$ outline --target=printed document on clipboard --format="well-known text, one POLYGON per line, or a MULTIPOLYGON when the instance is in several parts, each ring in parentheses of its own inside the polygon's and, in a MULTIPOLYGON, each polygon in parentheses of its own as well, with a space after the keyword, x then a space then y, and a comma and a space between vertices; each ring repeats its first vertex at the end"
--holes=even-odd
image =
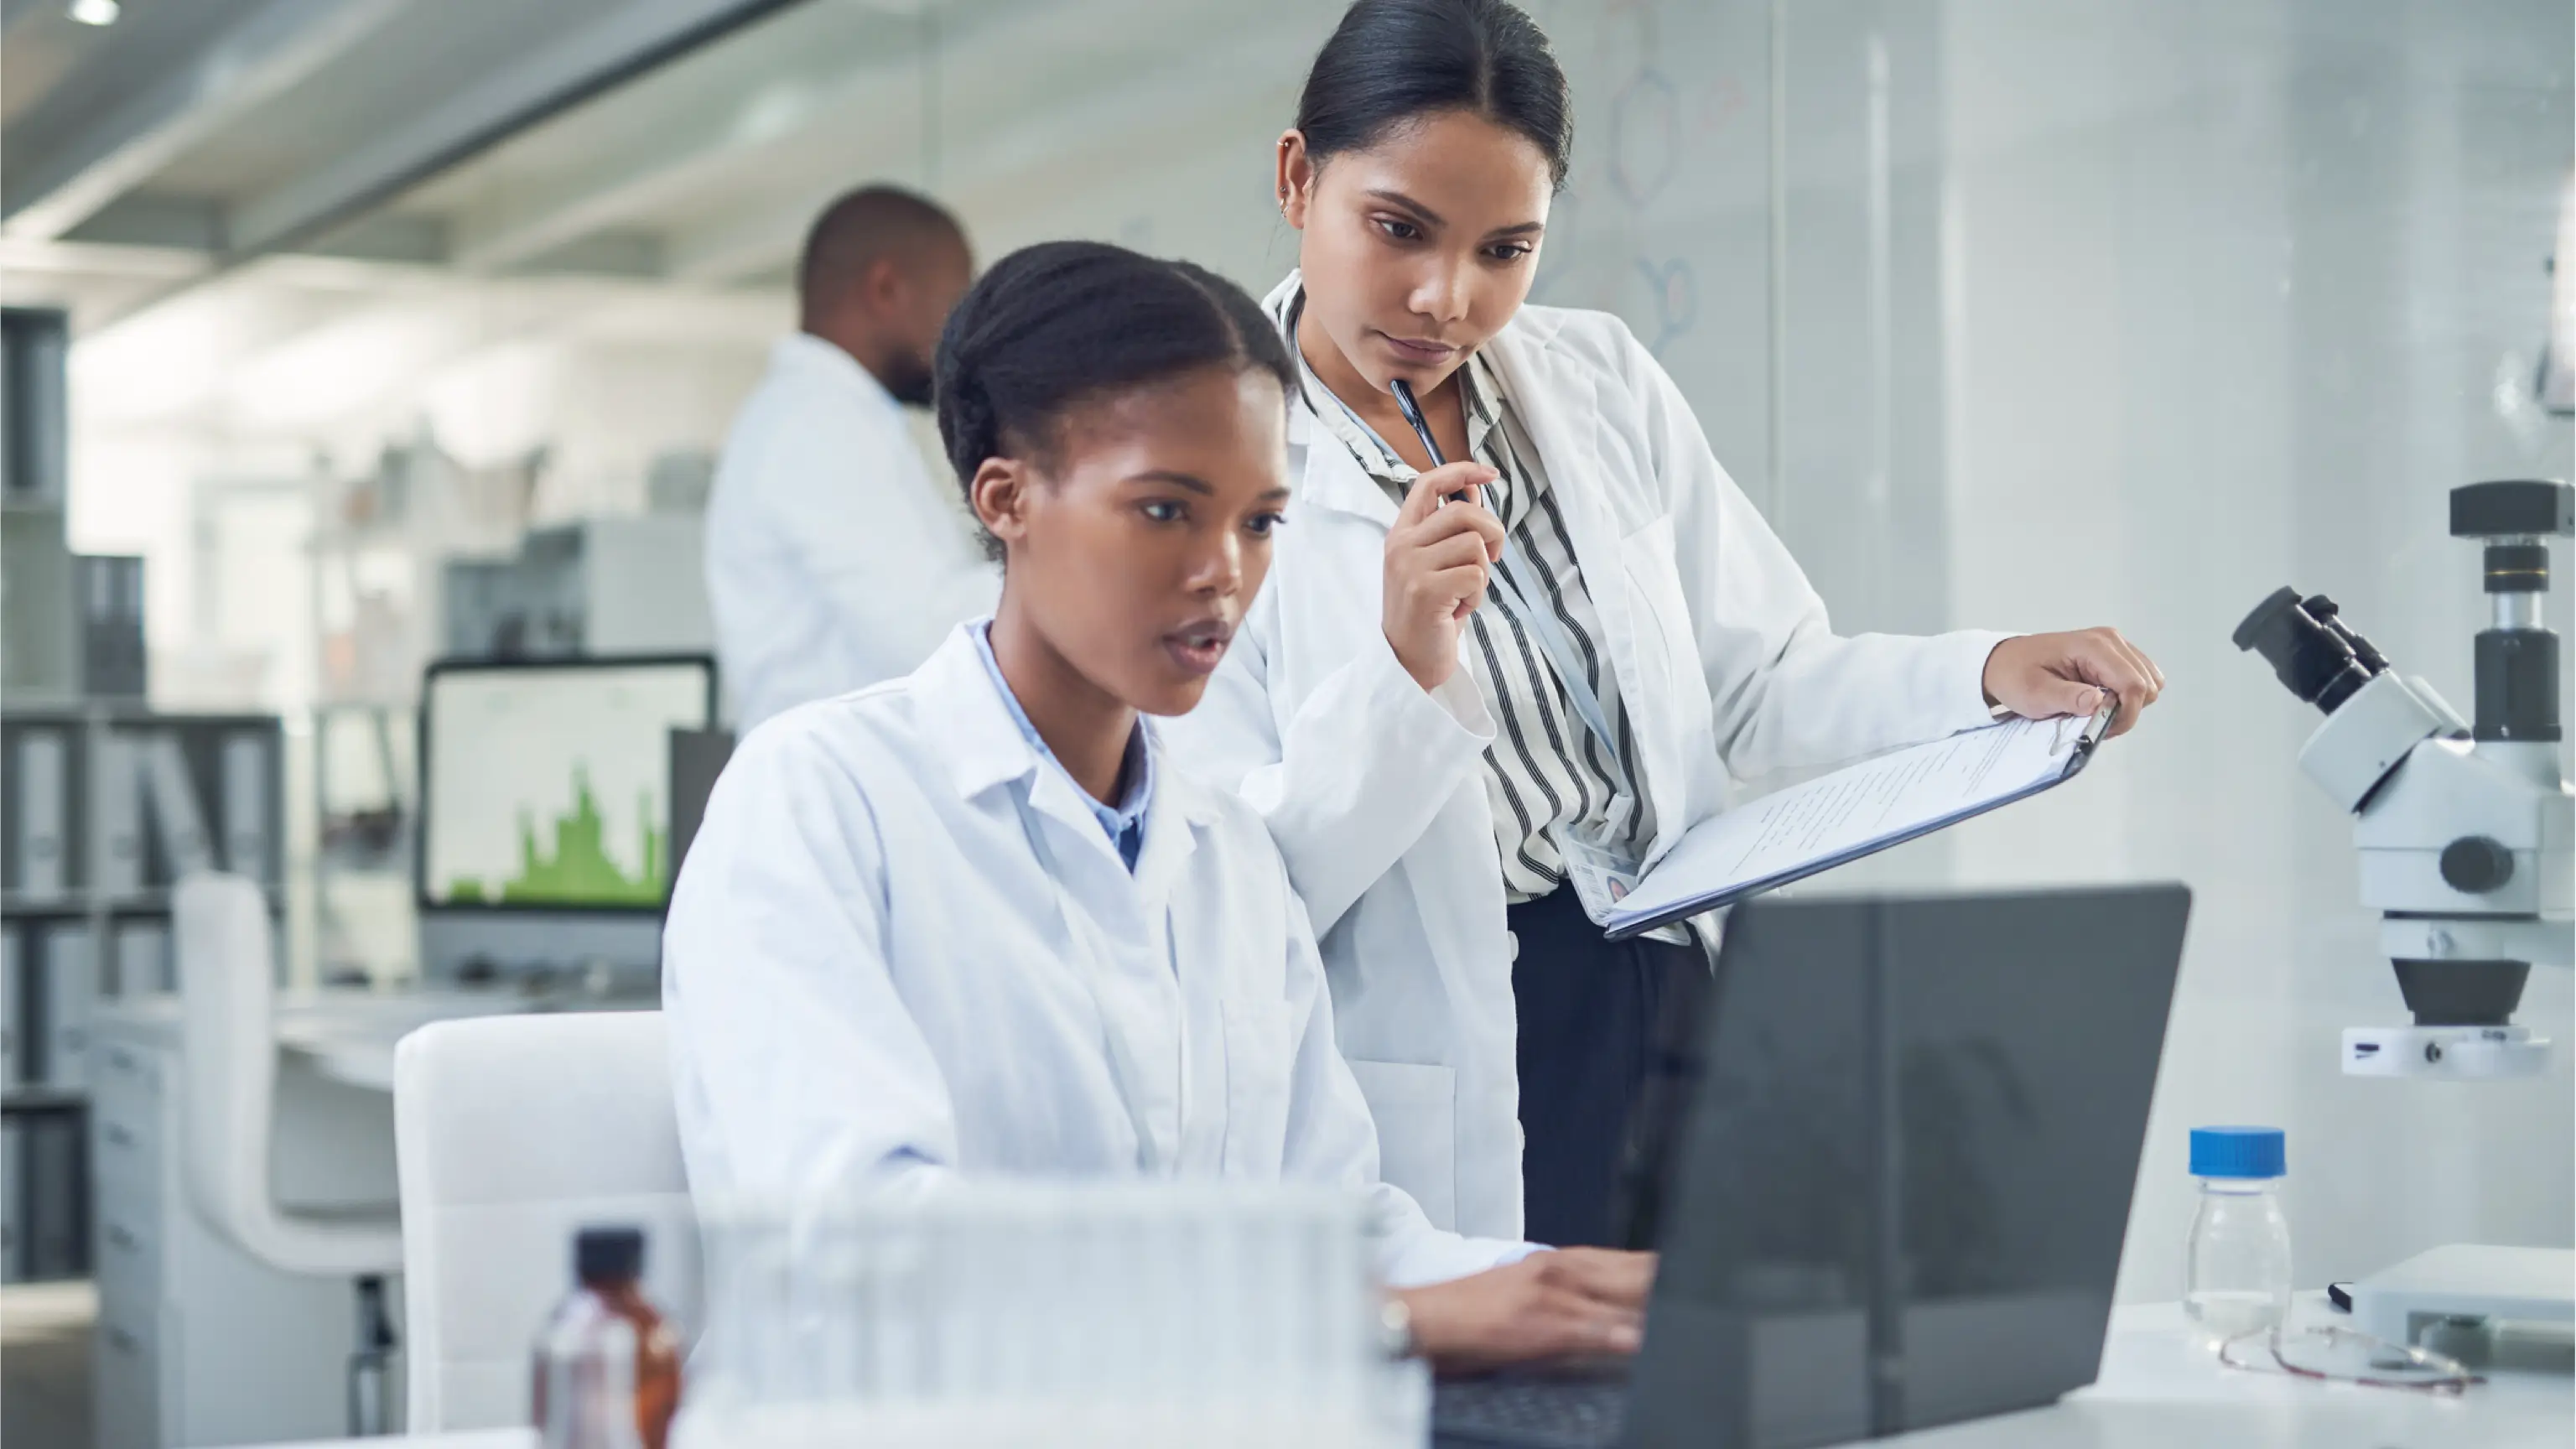
POLYGON ((1611 910, 1603 926, 1608 939, 1620 940, 1810 876, 2052 788, 2079 773, 2102 739, 2115 706, 2107 706, 2089 719, 2011 720, 1886 754, 1736 806, 1693 827, 1611 910))

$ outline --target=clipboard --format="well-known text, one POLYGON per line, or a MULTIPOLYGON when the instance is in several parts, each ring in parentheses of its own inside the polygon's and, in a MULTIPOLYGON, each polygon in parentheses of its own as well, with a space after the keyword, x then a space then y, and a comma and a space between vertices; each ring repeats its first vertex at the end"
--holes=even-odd
POLYGON ((2113 700, 2088 719, 2012 719, 1882 755, 1736 806, 1693 827, 1614 903, 1603 923, 1607 940, 1620 941, 1803 879, 2052 789, 2079 774, 2095 753, 2118 707, 2113 700))

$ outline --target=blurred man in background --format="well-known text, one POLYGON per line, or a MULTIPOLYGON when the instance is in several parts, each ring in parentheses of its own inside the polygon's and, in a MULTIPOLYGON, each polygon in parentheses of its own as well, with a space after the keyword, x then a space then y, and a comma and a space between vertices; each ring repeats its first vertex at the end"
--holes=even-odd
POLYGON ((766 374, 738 416, 724 446, 709 504, 705 568, 722 678, 741 732, 793 706, 912 672, 959 621, 990 611, 999 579, 948 488, 930 475, 901 410, 930 403, 935 347, 947 314, 972 281, 971 249, 957 219, 928 199, 888 186, 868 186, 839 198, 812 224, 799 264, 800 332, 776 343, 766 374))

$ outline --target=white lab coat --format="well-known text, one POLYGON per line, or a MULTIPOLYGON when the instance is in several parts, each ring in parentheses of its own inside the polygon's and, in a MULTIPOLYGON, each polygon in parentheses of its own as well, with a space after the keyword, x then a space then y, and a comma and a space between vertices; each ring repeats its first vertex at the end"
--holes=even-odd
POLYGON ((958 1174, 1159 1175, 1341 1184, 1373 1195, 1388 1280, 1401 1286, 1477 1272, 1528 1252, 1523 1243, 1473 1241, 1435 1230, 1409 1197, 1379 1182, 1372 1118, 1334 1042, 1330 999, 1307 920, 1261 818, 1235 797, 1191 782, 1159 753, 1140 857, 1132 876, 1070 778, 1025 739, 963 628, 909 679, 795 709, 750 734, 721 776, 676 886, 665 933, 663 977, 680 1136, 692 1192, 702 1199, 800 1201, 847 1192, 931 1194, 958 1174))
POLYGON ((800 332, 776 343, 768 369, 727 436, 709 500, 705 572, 723 684, 737 729, 746 730, 786 708, 902 676, 917 666, 959 622, 991 611, 999 581, 963 513, 925 468, 896 401, 855 359, 830 342, 800 332))
MULTIPOLYGON (((1495 730, 1464 665, 1438 693, 1424 692, 1398 662, 1382 631, 1382 557, 1396 506, 1304 405, 1291 406, 1290 473, 1301 481, 1267 581, 1200 708, 1167 730, 1175 754, 1209 780, 1230 782, 1266 816, 1321 939, 1340 1041, 1377 1120, 1385 1173, 1444 1227, 1508 1239, 1522 1232, 1511 940, 1481 757, 1495 730)), ((1527 305, 1487 346, 1560 500, 1576 559, 1597 611, 1657 825, 1647 864, 1726 802, 1730 771, 1739 777, 1845 759, 1988 722, 1981 670, 2000 634, 1838 637, 1799 567, 1715 459, 1691 410, 1664 370, 1614 315, 1527 305)))

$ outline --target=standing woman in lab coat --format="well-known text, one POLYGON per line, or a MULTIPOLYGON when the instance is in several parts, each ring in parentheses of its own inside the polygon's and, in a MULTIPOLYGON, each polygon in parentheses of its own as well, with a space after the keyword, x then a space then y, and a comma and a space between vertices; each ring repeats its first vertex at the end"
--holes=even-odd
POLYGON ((1633 1350, 1653 1260, 1632 1252, 1552 1252, 1438 1231, 1403 1193, 1379 1183, 1371 1116, 1338 1051, 1315 942, 1263 821, 1246 804, 1172 770, 1146 717, 1194 707, 1262 581, 1289 491, 1282 450, 1292 363, 1252 299, 1210 273, 1097 244, 1057 242, 1007 257, 960 304, 939 348, 938 414, 949 456, 1006 563, 997 614, 962 626, 909 678, 796 708, 752 731, 721 777, 674 892, 663 969, 681 1143, 693 1194, 794 1204, 848 1194, 934 1195, 960 1175, 1211 1177, 1334 1184, 1373 1195, 1386 1278, 1399 1289, 1424 1352, 1458 1366, 1557 1353, 1633 1350))
POLYGON ((1459 1231, 1560 1243, 1609 1243, 1624 1144, 1669 1006, 1707 967, 1684 931, 1614 946, 1596 925, 1616 893, 1724 802, 1728 778, 1833 762, 1983 724, 1997 713, 2084 714, 2114 692, 2120 733, 2162 688, 2155 666, 2111 629, 2049 635, 1836 636, 1803 572, 1719 464, 1681 392, 1617 317, 1525 304, 1572 144, 1567 86, 1538 28, 1504 0, 1358 0, 1313 63, 1295 124, 1276 145, 1275 200, 1299 238, 1299 267, 1265 303, 1300 359, 1304 393, 1288 432, 1301 516, 1202 709, 1172 731, 1181 756, 1237 788, 1265 814, 1322 941, 1342 1045, 1376 1114, 1387 1177, 1459 1231), (1389 392, 1397 379, 1414 389, 1446 465, 1439 468, 1389 392))

